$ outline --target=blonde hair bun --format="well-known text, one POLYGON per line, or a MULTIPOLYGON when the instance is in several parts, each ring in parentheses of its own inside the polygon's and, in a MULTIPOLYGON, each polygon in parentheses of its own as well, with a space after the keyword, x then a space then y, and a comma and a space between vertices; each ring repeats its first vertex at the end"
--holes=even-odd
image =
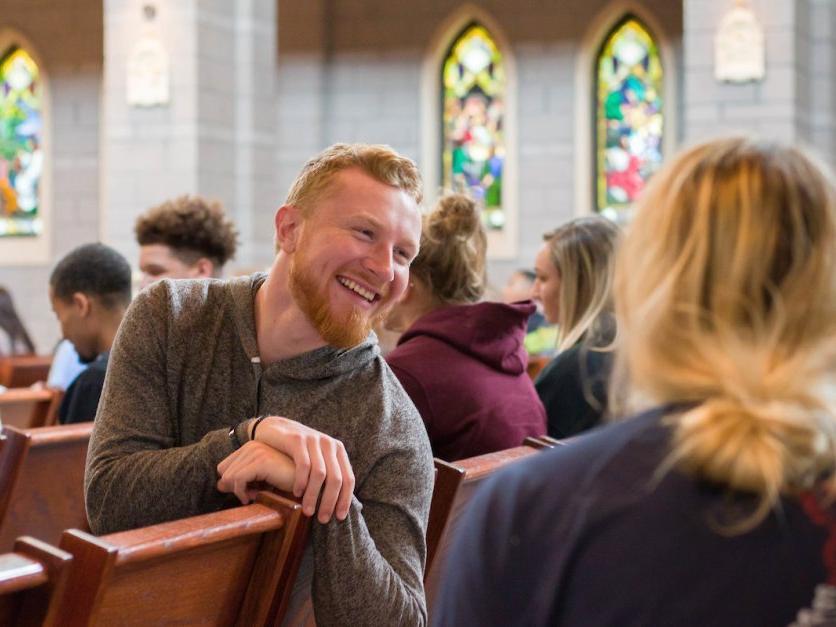
POLYGON ((451 194, 441 198, 435 210, 427 217, 427 228, 433 236, 446 239, 453 238, 468 239, 479 230, 481 223, 480 213, 474 200, 462 194, 451 194))
POLYGON ((742 531, 759 523, 783 495, 794 495, 824 478, 836 486, 836 407, 832 396, 836 341, 836 190, 830 174, 797 148, 745 138, 716 139, 686 150, 655 174, 637 203, 635 216, 616 262, 615 291, 616 313, 623 334, 617 355, 615 385, 630 406, 698 400, 700 405, 672 418, 673 444, 669 460, 687 471, 732 489, 752 493, 757 499, 757 510, 736 527, 742 531))
POLYGON ((439 199, 432 212, 424 216, 424 223, 419 252, 410 269, 411 275, 427 286, 435 299, 444 304, 465 304, 478 302, 484 294, 486 283, 486 258, 487 238, 478 207, 474 200, 464 194, 448 194, 439 199))
POLYGON ((713 398, 684 413, 678 420, 678 428, 675 433, 676 453, 685 469, 716 483, 728 485, 732 489, 758 494, 768 494, 782 486, 792 491, 810 488, 821 470, 818 458, 824 453, 825 439, 816 437, 815 431, 807 418, 811 412, 811 408, 788 402, 772 401, 755 402, 729 398, 713 398))

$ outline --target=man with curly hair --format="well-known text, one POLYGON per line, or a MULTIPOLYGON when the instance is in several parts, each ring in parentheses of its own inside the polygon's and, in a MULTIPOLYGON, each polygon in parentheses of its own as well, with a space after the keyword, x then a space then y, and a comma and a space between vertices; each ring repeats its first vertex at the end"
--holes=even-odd
POLYGON ((220 203, 209 201, 201 197, 184 195, 152 208, 138 218, 135 227, 136 238, 140 246, 139 266, 142 273, 141 289, 160 278, 198 278, 219 277, 226 262, 234 257, 237 245, 238 232, 231 220, 226 217, 220 203))

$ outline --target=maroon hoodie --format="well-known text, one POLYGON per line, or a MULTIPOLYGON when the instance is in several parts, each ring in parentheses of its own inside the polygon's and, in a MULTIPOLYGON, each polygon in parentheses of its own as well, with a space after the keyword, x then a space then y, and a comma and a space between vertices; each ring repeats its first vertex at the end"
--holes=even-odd
POLYGON ((528 318, 536 307, 529 301, 509 305, 490 302, 439 308, 421 317, 401 337, 396 348, 387 356, 387 361, 418 409, 426 425, 434 455, 444 460, 451 461, 518 446, 526 436, 537 436, 546 433, 546 414, 532 382, 526 373, 527 355, 523 343, 528 318))

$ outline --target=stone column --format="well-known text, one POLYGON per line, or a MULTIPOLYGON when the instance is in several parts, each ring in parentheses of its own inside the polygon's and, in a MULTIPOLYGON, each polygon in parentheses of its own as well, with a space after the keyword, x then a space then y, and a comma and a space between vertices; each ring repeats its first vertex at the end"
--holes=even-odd
POLYGON ((752 0, 748 2, 763 29, 765 38, 765 76, 763 81, 739 84, 721 83, 714 79, 714 38, 721 19, 736 4, 731 0, 685 0, 683 20, 684 57, 682 134, 686 143, 717 135, 742 132, 793 143, 811 146, 832 162, 833 156, 834 83, 832 79, 834 66, 834 7, 826 0, 752 0))
POLYGON ((273 106, 276 53, 276 0, 105 0, 104 26, 105 38, 102 194, 102 239, 130 255, 132 263, 137 259, 132 226, 138 213, 172 196, 195 192, 221 201, 241 229, 242 248, 235 265, 242 266, 252 264, 254 231, 266 225, 253 224, 253 215, 266 204, 272 208, 276 201, 274 177, 275 129, 273 106), (129 63, 141 40, 158 41, 168 60, 168 98, 156 103, 137 104, 128 102, 129 63))

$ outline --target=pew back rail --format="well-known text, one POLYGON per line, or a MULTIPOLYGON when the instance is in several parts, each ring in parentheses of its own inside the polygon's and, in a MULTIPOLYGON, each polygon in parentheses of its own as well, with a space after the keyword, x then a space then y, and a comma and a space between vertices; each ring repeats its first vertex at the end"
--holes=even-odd
POLYGON ((137 625, 170 622, 179 624, 264 625, 280 624, 289 604, 291 592, 307 538, 310 520, 303 516, 299 504, 273 493, 261 492, 254 504, 97 538, 83 531, 69 530, 63 533, 60 547, 74 556, 69 585, 61 607, 62 622, 68 626, 106 624, 137 625))

